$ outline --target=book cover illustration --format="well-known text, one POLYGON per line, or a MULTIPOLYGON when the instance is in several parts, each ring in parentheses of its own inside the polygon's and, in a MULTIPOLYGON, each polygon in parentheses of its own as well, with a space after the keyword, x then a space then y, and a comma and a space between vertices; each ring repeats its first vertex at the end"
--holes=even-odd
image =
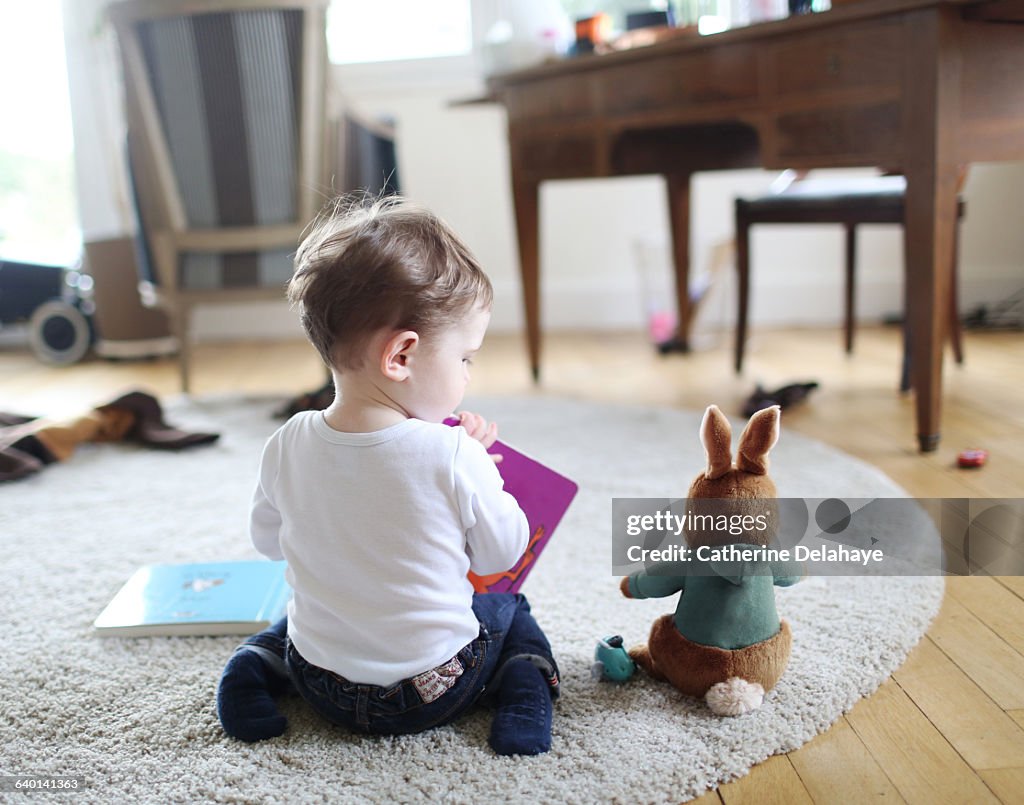
MULTIPOLYGON (((530 534, 527 549, 514 567, 502 573, 481 576, 471 572, 469 578, 477 592, 518 592, 537 558, 546 545, 578 491, 576 483, 527 455, 498 440, 487 451, 492 454, 499 454, 504 458, 496 465, 504 482, 504 489, 516 499, 527 518, 530 534)), ((460 423, 454 418, 446 418, 445 424, 456 426, 460 423)))
POLYGON ((96 633, 115 636, 252 634, 265 628, 284 616, 291 591, 285 579, 285 562, 256 560, 177 564, 155 564, 139 568, 120 590, 93 623, 96 633))

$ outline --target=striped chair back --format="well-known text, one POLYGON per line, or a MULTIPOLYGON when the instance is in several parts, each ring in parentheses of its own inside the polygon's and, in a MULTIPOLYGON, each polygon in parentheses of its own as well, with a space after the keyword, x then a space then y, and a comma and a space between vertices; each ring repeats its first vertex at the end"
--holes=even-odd
MULTIPOLYGON (((138 22, 139 38, 146 68, 189 228, 284 224, 296 220, 302 19, 300 10, 267 9, 162 18, 138 22)), ((180 255, 179 287, 192 290, 226 287, 282 286, 291 274, 291 249, 227 253, 187 252, 180 255)))
POLYGON ((292 257, 306 228, 322 204, 327 188, 326 57, 325 16, 328 0, 119 0, 105 10, 116 32, 124 82, 131 187, 140 225, 140 291, 144 301, 167 309, 179 342, 182 389, 189 391, 193 310, 203 305, 244 305, 263 300, 281 300, 292 271, 292 257))

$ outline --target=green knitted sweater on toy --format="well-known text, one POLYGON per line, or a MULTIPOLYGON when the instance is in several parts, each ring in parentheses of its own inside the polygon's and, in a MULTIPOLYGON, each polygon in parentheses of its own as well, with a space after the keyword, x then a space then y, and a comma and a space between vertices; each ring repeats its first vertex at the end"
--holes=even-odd
MULTIPOLYGON (((695 643, 732 650, 746 647, 773 637, 781 629, 775 603, 774 586, 791 586, 803 577, 803 565, 794 561, 705 561, 693 560, 677 566, 682 572, 678 575, 656 575, 643 572, 630 575, 628 585, 632 598, 656 598, 681 593, 674 617, 675 625, 683 636, 695 643)), ((753 548, 757 546, 737 545, 736 548, 753 548)))

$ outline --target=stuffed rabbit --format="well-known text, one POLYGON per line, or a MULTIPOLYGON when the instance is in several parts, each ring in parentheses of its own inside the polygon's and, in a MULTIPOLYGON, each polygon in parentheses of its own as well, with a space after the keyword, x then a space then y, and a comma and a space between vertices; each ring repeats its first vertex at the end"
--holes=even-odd
POLYGON ((690 526, 685 537, 693 558, 682 565, 682 575, 637 573, 622 579, 621 591, 628 598, 647 598, 681 594, 675 613, 663 615, 654 622, 647 645, 631 649, 630 656, 655 678, 666 680, 685 694, 705 698, 712 711, 720 715, 740 715, 760 707, 765 692, 775 686, 787 666, 792 642, 790 626, 777 615, 773 585, 790 586, 802 578, 802 566, 794 562, 772 561, 764 557, 745 561, 711 559, 698 561, 696 556, 716 553, 699 547, 717 548, 720 555, 735 548, 753 556, 763 555, 777 525, 776 487, 767 474, 768 454, 778 439, 780 412, 778 405, 753 414, 740 438, 735 464, 731 455, 731 424, 715 405, 708 408, 702 422, 700 435, 707 457, 707 466, 690 485, 687 504, 689 513, 727 510, 752 528, 715 530, 690 526), (755 520, 767 528, 753 527, 755 520))

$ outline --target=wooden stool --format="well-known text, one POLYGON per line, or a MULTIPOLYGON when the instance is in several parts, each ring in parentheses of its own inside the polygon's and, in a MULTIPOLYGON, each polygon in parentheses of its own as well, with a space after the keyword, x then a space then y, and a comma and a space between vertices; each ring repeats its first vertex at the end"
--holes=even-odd
MULTIPOLYGON (((853 348, 855 316, 856 227, 861 224, 904 224, 905 179, 900 176, 880 176, 863 179, 796 181, 781 192, 753 199, 737 199, 735 203, 735 221, 737 245, 738 311, 735 350, 735 369, 738 374, 742 369, 747 331, 749 304, 749 228, 755 224, 842 224, 846 229, 845 302, 845 350, 850 354, 853 348)), ((958 199, 949 300, 949 331, 956 363, 963 363, 963 357, 958 305, 958 248, 959 222, 965 211, 964 200, 958 199)), ((909 390, 909 343, 905 336, 901 390, 909 390)))

